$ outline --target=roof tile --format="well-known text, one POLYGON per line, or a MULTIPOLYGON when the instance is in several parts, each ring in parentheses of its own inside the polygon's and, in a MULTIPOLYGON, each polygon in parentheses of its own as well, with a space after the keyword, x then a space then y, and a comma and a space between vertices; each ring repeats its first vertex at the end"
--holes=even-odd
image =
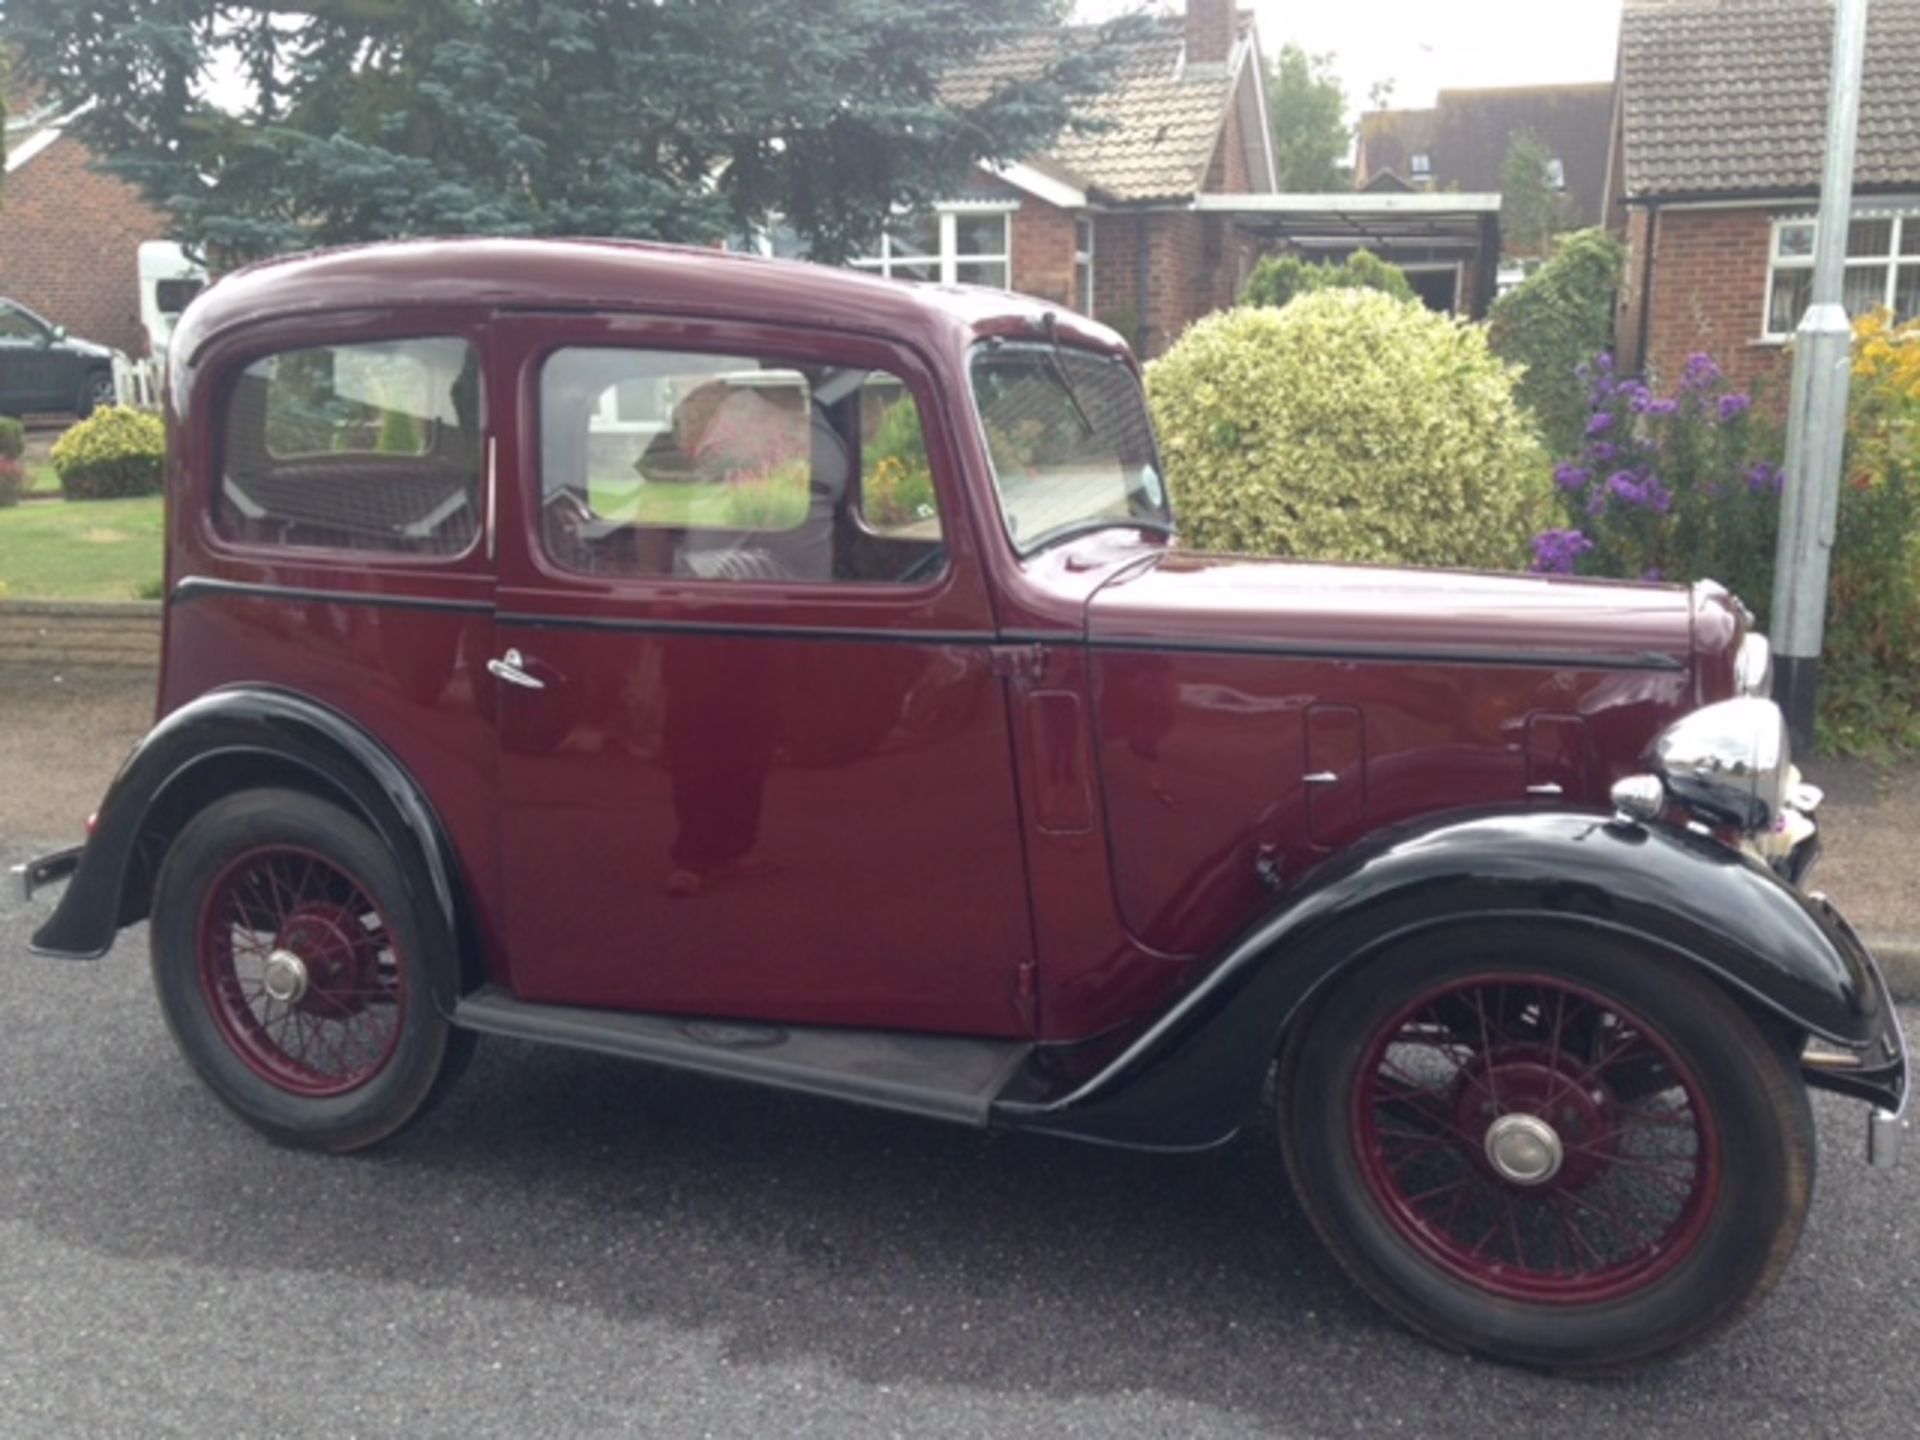
MULTIPOLYGON (((1833 0, 1626 0, 1621 49, 1627 195, 1634 197, 1816 191, 1822 179, 1832 42, 1833 0)), ((1920 185, 1920 0, 1871 0, 1855 184, 1867 189, 1920 185)))
MULTIPOLYGON (((1080 124, 1061 135, 1045 156, 1030 160, 1054 173, 1071 176, 1112 201, 1146 201, 1189 197, 1198 192, 1222 128, 1233 80, 1223 67, 1185 67, 1182 63, 1182 31, 1179 17, 1163 18, 1144 36, 1126 43, 1109 90, 1079 107, 1080 124)), ((1068 46, 1088 43, 1094 32, 1085 26, 1041 33, 949 73, 942 81, 942 96, 957 105, 979 104, 998 86, 1031 78, 1068 46)), ((1252 19, 1243 12, 1243 34, 1252 19)))

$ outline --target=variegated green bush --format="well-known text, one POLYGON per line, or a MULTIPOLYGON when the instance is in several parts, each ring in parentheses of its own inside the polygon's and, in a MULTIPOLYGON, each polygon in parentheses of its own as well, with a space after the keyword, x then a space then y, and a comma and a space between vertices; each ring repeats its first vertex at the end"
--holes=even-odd
POLYGON ((1483 331, 1379 292, 1330 289, 1300 297, 1282 309, 1242 307, 1197 322, 1148 372, 1148 387, 1184 539, 1197 548, 1334 560, 1521 569, 1531 560, 1530 543, 1552 506, 1551 471, 1532 426, 1514 400, 1515 371, 1490 354, 1483 331))

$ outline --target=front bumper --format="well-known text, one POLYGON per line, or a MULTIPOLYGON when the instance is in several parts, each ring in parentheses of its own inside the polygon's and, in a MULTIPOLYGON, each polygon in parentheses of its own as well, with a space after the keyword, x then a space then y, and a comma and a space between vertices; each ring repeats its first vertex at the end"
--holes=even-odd
POLYGON ((78 867, 83 847, 75 846, 12 866, 12 873, 18 877, 24 900, 31 901, 38 890, 66 881, 78 867))
POLYGON ((1909 1046, 1896 1002, 1876 960, 1841 913, 1823 893, 1814 892, 1807 901, 1834 935, 1840 938, 1859 960, 1869 979, 1874 997, 1875 1033, 1862 1048, 1844 1050, 1826 1046, 1809 1046, 1802 1057, 1803 1073, 1809 1084, 1868 1102, 1873 1107, 1868 1120, 1867 1157, 1870 1166, 1890 1167, 1898 1163, 1910 1126, 1912 1078, 1909 1046))

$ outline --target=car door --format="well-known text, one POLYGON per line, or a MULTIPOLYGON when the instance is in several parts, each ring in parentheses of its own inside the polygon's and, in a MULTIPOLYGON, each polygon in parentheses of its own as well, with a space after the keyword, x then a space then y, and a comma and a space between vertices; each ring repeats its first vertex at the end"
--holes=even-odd
POLYGON ((0 303, 0 413, 22 414, 54 408, 64 402, 52 394, 52 335, 36 318, 12 305, 0 303))
POLYGON ((1032 1032, 1030 930, 1003 682, 995 673, 989 606, 928 372, 909 352, 879 341, 806 330, 624 318, 515 316, 496 325, 503 380, 496 648, 500 845, 511 983, 522 999, 659 1012, 1002 1036, 1032 1032))

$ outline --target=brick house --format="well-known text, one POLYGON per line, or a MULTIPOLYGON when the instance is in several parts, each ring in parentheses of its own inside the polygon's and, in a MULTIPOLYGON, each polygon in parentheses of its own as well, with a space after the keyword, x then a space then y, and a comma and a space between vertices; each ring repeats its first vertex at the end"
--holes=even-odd
POLYGON ((1549 153, 1548 179, 1564 196, 1566 228, 1587 228, 1604 224, 1615 88, 1611 81, 1592 84, 1441 90, 1432 109, 1375 110, 1362 116, 1356 146, 1355 187, 1362 190, 1500 192, 1507 156, 1516 136, 1531 132, 1549 153))
MULTIPOLYGON (((1085 128, 1064 134, 1048 153, 981 171, 963 192, 885 236, 878 252, 855 264, 891 276, 1000 285, 1090 314, 1126 334, 1143 354, 1157 354, 1195 318, 1232 303, 1259 253, 1260 241, 1228 213, 1199 213, 1198 197, 1270 194, 1275 186, 1261 58, 1252 14, 1237 12, 1232 0, 1191 0, 1184 16, 1158 17, 1144 37, 1128 43, 1111 88, 1082 111, 1085 128)), ((944 92, 958 104, 978 100, 999 85, 1029 76, 1080 33, 1068 28, 1006 48, 947 77, 944 92)))
MULTIPOLYGON (((1788 384, 1784 347, 1804 310, 1810 289, 1815 220, 1824 153, 1832 35, 1831 0, 1626 0, 1609 209, 1631 252, 1617 329, 1624 364, 1671 381, 1693 352, 1709 352, 1739 384, 1759 387, 1773 405, 1784 405, 1788 384)), ((1904 319, 1920 312, 1920 0, 1872 0, 1864 77, 1854 215, 1849 236, 1845 303, 1856 314, 1889 305, 1904 319)))
POLYGON ((166 215, 144 201, 132 185, 92 169, 88 150, 63 130, 63 116, 28 92, 8 95, 6 174, 0 193, 0 297, 15 300, 83 338, 141 356, 147 347, 141 314, 137 253, 140 243, 167 237, 166 215))

